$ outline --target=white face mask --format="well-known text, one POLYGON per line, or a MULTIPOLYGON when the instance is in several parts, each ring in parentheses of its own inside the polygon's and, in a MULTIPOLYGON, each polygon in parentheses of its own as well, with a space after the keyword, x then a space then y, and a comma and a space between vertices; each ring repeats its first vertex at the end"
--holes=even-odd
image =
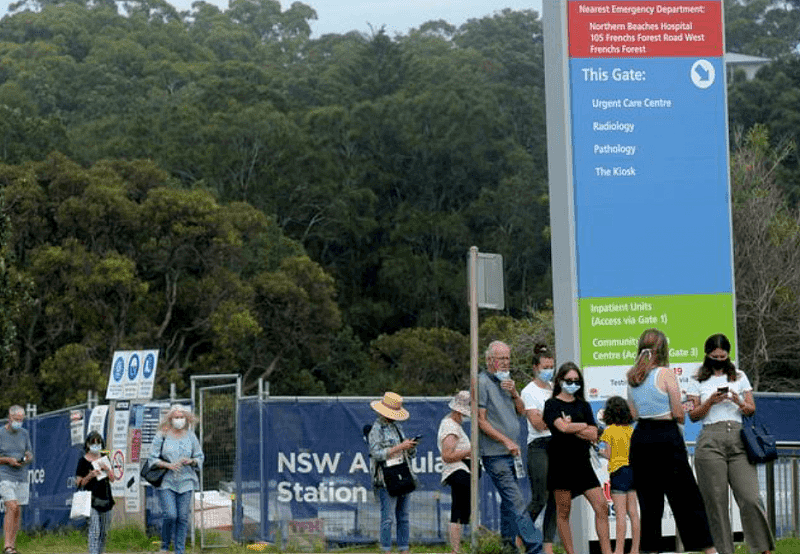
POLYGON ((495 375, 498 379, 502 381, 510 378, 510 372, 508 371, 497 371, 496 370, 495 375))
POLYGON ((102 447, 100 444, 90 444, 89 447, 90 452, 92 452, 96 453, 101 451, 102 447))
POLYGON ((21 429, 23 425, 21 421, 17 421, 13 420, 11 422, 11 428, 14 430, 19 430, 21 429))
POLYGON ((173 418, 172 423, 173 427, 176 429, 180 430, 184 428, 186 424, 186 418, 181 417, 179 418, 173 418))

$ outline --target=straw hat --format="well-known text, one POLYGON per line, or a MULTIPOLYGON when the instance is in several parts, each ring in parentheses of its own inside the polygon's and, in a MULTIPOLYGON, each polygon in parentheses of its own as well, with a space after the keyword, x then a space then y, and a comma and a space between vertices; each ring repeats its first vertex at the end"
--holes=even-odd
POLYGON ((462 415, 469 416, 471 415, 470 406, 470 392, 467 390, 462 390, 453 397, 448 405, 451 410, 461 413, 462 415))
POLYGON ((399 394, 392 392, 386 392, 381 400, 375 400, 370 403, 371 408, 381 415, 389 419, 403 421, 409 418, 409 412, 402 407, 403 399, 399 394))

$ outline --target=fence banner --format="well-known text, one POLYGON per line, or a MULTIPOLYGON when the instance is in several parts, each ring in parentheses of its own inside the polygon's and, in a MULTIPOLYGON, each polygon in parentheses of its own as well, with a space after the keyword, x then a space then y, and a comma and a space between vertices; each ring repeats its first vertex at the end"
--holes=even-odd
MULTIPOLYGON (((262 537, 271 541, 294 533, 306 523, 316 525, 321 519, 325 536, 329 542, 375 542, 378 537, 380 508, 371 486, 368 447, 363 437, 363 427, 376 421, 376 413, 369 407, 369 399, 347 400, 313 401, 270 401, 262 404, 263 456, 259 459, 252 439, 252 414, 259 409, 257 402, 244 404, 241 411, 245 432, 242 466, 244 500, 242 509, 246 514, 256 498, 261 502, 260 514, 267 514, 261 521, 262 537), (262 494, 257 494, 248 486, 258 472, 254 465, 263 465, 262 494)), ((439 542, 446 540, 451 500, 448 487, 441 484, 441 460, 437 446, 437 434, 440 420, 449 413, 448 398, 410 398, 404 403, 411 417, 401 424, 407 437, 422 435, 412 464, 419 481, 418 489, 411 496, 410 520, 412 540, 418 542, 439 542)), ((482 523, 493 528, 499 526, 498 500, 484 475, 481 489, 482 523)), ((523 490, 527 490, 527 481, 522 480, 523 490)), ((469 423, 465 423, 465 431, 469 434, 469 423)))
MULTIPOLYGON (((373 494, 369 472, 368 446, 363 439, 363 426, 374 422, 375 414, 368 405, 371 399, 272 399, 262 402, 252 398, 240 401, 239 447, 241 453, 237 463, 236 501, 234 523, 237 538, 244 540, 274 540, 300 536, 305 533, 324 537, 330 543, 377 542, 379 523, 379 504, 373 494)), ((70 409, 28 418, 24 423, 31 436, 35 458, 29 469, 31 488, 30 504, 22 510, 22 526, 24 530, 50 529, 77 524, 69 521, 69 505, 74 488, 74 473, 79 458, 83 455, 82 444, 73 446, 70 409)), ((448 398, 407 398, 405 404, 411 416, 402 426, 408 436, 423 434, 413 464, 419 478, 419 489, 412 494, 410 513, 412 542, 446 542, 451 500, 448 487, 440 483, 441 462, 436 443, 439 422, 448 412, 448 398)), ((760 417, 780 441, 800 441, 795 415, 800 411, 800 395, 755 394, 760 417)), ((489 529, 499 530, 499 498, 484 472, 480 489, 481 523, 489 529)), ((159 505, 147 487, 148 524, 155 525, 160 516, 159 505)), ((700 428, 687 420, 684 431, 687 442, 696 440, 700 428)), ((785 492, 776 491, 776 502, 783 511, 785 492)), ((524 494, 529 495, 527 479, 520 482, 524 494)), ((595 413, 603 402, 591 402, 595 413)), ((81 408, 86 421, 90 414, 81 408)), ((121 502, 116 509, 125 509, 121 502)))

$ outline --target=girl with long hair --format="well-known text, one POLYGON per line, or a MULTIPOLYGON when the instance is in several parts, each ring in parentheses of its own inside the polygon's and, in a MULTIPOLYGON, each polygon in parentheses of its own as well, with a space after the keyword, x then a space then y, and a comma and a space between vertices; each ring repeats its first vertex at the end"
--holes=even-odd
POLYGON ((647 552, 675 551, 674 545, 664 545, 661 528, 665 494, 670 504, 679 533, 686 550, 701 550, 707 554, 715 553, 702 498, 690 466, 682 433, 678 425, 685 419, 676 373, 669 367, 668 345, 666 337, 660 330, 652 328, 644 331, 639 339, 637 355, 634 366, 628 371, 628 400, 633 415, 638 421, 631 438, 630 461, 641 512, 641 549, 647 552))
POLYGON ((553 494, 556 506, 557 528, 566 554, 574 554, 570 525, 571 499, 582 494, 593 508, 595 515, 595 526, 602 553, 611 554, 607 504, 591 462, 590 453, 591 444, 597 440, 598 430, 591 407, 585 399, 583 377, 577 365, 568 361, 559 368, 554 379, 553 396, 545 402, 543 417, 552 434, 548 449, 549 460, 548 469, 548 485, 553 494))

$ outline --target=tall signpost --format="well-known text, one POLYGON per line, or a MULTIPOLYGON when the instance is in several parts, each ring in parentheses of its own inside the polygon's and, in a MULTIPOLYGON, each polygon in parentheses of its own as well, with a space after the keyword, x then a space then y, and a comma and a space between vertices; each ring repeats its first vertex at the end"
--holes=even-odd
POLYGON ((478 419, 478 386, 477 382, 479 362, 478 344, 479 340, 479 329, 478 308, 484 308, 502 310, 504 306, 503 261, 500 254, 479 253, 477 246, 470 247, 467 263, 470 318, 470 376, 471 422, 470 438, 471 442, 471 481, 471 491, 470 500, 472 517, 471 534, 471 552, 478 552, 478 531, 480 524, 480 514, 478 496, 478 462, 479 458, 478 443, 479 438, 478 419))
POLYGON ((703 357, 702 345, 709 334, 724 333, 735 342, 735 322, 722 0, 544 0, 545 62, 555 319, 558 360, 577 360, 585 372, 587 400, 601 400, 615 394, 626 395, 625 373, 634 362, 638 337, 644 329, 655 327, 664 331, 669 340, 670 362, 684 383, 703 357))

